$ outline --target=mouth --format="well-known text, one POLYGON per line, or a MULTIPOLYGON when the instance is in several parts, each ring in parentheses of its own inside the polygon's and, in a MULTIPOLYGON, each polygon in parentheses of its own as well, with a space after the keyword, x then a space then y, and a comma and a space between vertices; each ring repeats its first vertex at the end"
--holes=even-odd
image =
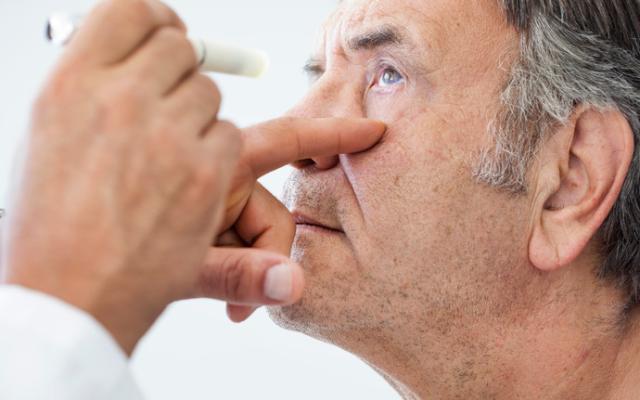
POLYGON ((321 233, 344 234, 344 231, 336 227, 325 224, 309 216, 298 211, 293 211, 293 215, 297 230, 303 229, 306 230, 315 231, 321 233))

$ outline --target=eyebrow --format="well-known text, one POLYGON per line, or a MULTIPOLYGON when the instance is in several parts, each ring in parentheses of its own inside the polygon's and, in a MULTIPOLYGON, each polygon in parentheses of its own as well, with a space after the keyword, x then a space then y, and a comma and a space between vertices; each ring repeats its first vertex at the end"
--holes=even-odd
POLYGON ((348 48, 353 51, 370 50, 391 45, 399 45, 404 42, 404 38, 397 28, 390 25, 383 25, 373 30, 347 40, 348 48))

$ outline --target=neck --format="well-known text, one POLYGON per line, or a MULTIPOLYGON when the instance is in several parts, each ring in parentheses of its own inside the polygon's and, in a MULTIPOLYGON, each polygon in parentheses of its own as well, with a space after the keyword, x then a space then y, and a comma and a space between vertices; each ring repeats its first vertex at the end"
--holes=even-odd
POLYGON ((618 400, 637 399, 640 388, 640 307, 636 305, 636 308, 629 314, 628 321, 626 325, 623 340, 618 352, 616 362, 612 370, 612 382, 611 389, 608 400, 618 400))
POLYGON ((620 324, 621 311, 611 306, 614 302, 602 302, 584 301, 587 295, 583 292, 576 300, 580 306, 563 297, 562 302, 546 303, 544 308, 527 314, 527 318, 511 321, 498 327, 494 324, 452 327, 450 332, 434 333, 424 329, 424 321, 418 326, 407 326, 408 331, 371 334, 371 330, 353 336, 349 343, 336 343, 360 356, 386 379, 404 399, 530 399, 547 399, 616 400, 637 399, 640 388, 640 312, 632 313, 620 324))

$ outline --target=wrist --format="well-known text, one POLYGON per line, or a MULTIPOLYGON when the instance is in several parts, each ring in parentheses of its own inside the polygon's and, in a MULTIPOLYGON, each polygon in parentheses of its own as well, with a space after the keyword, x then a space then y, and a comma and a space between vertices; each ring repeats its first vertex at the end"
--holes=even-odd
POLYGON ((10 268, 5 283, 11 285, 16 285, 54 297, 77 309, 81 310, 92 317, 104 327, 129 357, 139 341, 153 324, 164 308, 152 308, 143 301, 135 300, 135 296, 121 289, 101 287, 86 281, 61 277, 34 276, 34 274, 24 273, 25 268, 18 274, 15 268, 10 268))

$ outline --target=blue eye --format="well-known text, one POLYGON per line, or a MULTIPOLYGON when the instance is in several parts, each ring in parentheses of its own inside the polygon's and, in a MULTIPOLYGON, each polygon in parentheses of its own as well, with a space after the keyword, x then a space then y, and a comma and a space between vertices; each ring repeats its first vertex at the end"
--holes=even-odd
POLYGON ((396 85, 403 82, 404 78, 399 72, 394 69, 390 67, 386 67, 379 76, 378 80, 377 85, 381 87, 386 87, 396 85))

